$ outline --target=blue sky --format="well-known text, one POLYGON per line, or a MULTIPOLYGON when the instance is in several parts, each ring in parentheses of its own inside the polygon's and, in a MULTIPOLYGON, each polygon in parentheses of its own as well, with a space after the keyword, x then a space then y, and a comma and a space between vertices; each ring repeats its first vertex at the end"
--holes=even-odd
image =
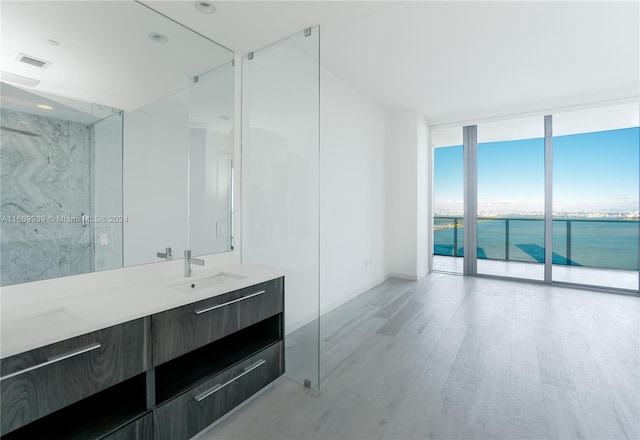
MULTIPOLYGON (((640 128, 625 129, 555 137, 553 141, 554 159, 554 212, 638 212, 640 128)), ((522 140, 478 144, 478 212, 539 212, 544 210, 544 139, 522 140)), ((437 148, 435 152, 435 212, 462 212, 463 183, 462 156, 462 145, 457 147, 437 148)))

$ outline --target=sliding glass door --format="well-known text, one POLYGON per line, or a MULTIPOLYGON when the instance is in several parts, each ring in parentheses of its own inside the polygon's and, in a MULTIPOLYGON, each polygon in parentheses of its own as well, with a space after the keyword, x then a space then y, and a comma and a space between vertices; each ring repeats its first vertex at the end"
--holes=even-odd
POLYGON ((544 165, 544 127, 542 118, 528 118, 495 123, 478 125, 477 166, 477 273, 540 280, 544 279, 544 196, 545 192, 544 165))
POLYGON ((633 115, 638 111, 637 105, 625 105, 553 115, 553 281, 638 290, 638 259, 639 161, 640 128, 633 115))
POLYGON ((487 275, 636 291, 639 287, 640 195, 640 119, 638 102, 536 117, 515 119, 464 127, 458 131, 466 134, 463 145, 444 147, 439 129, 433 129, 432 136, 439 141, 434 143, 434 229, 433 270, 462 271, 467 275, 487 275), (464 188, 464 202, 451 209, 451 200, 458 200, 464 188), (462 224, 462 216, 474 226, 462 224), (467 243, 468 250, 460 243, 467 243))

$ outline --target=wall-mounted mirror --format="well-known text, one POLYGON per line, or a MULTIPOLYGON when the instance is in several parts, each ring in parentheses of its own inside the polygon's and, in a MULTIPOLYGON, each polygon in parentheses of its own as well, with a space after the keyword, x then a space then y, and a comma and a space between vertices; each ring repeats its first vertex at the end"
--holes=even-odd
POLYGON ((192 248, 194 256, 226 251, 232 249, 233 79, 233 53, 135 1, 43 2, 4 1, 0 4, 2 24, 2 50, 0 186, 0 286, 161 261, 157 254, 171 246, 175 259, 182 257, 184 249, 192 248))
POLYGON ((231 168, 233 156, 233 65, 228 63, 218 68, 192 79, 192 84, 186 89, 156 101, 132 112, 125 113, 124 130, 124 211, 128 216, 124 226, 124 265, 128 266, 146 263, 168 247, 172 248, 174 258, 182 258, 185 249, 191 249, 194 256, 231 250, 231 168))

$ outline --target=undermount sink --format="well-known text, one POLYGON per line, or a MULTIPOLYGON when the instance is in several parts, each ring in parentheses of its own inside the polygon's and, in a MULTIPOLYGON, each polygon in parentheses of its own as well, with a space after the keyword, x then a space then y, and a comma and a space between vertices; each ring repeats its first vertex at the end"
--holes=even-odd
POLYGON ((198 291, 230 282, 237 281, 246 278, 246 276, 227 272, 220 272, 220 273, 207 277, 188 281, 172 286, 183 292, 187 292, 198 291))

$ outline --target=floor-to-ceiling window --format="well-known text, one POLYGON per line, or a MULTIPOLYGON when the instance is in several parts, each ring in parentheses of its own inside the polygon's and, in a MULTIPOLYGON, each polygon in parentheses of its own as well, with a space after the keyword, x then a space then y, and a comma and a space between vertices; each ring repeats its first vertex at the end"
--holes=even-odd
POLYGON ((462 133, 460 127, 437 130, 432 134, 434 171, 433 184, 434 192, 433 247, 433 269, 447 272, 462 273, 464 228, 463 219, 464 210, 463 189, 463 156, 462 133))
POLYGON ((500 276, 638 291, 639 282, 639 216, 640 122, 638 102, 633 102, 528 118, 510 119, 465 127, 459 134, 466 133, 463 146, 445 146, 438 128, 431 130, 434 149, 434 226, 433 271, 464 267, 464 274, 500 276), (465 189, 463 209, 447 210, 447 202, 455 199, 451 195, 460 193, 465 189), (461 179, 453 176, 452 169, 464 170, 464 183, 458 193, 452 192, 461 179), (464 217, 475 226, 462 228, 455 219, 464 217), (456 244, 463 242, 475 250, 471 252, 456 244))
POLYGON ((638 106, 633 104, 553 114, 553 281, 584 284, 626 289, 638 289, 638 244, 639 156, 640 130, 637 119, 638 106))
POLYGON ((543 118, 538 117, 502 121, 478 125, 477 166, 477 273, 484 274, 542 280, 544 276, 544 202, 545 186, 544 127, 543 118))

